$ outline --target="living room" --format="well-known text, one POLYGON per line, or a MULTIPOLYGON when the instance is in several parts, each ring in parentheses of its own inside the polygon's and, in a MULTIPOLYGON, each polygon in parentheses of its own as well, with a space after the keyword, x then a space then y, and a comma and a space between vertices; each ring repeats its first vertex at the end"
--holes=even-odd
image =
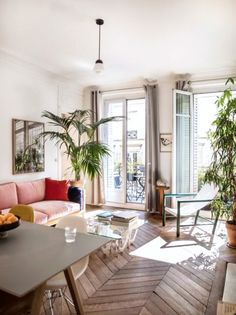
MULTIPOLYGON (((157 239, 149 249, 152 253, 153 246, 162 247, 159 233, 164 233, 165 240, 176 241, 176 220, 167 220, 163 228, 160 213, 160 188, 156 189, 157 185, 165 187, 164 193, 191 192, 198 192, 198 181, 208 161, 205 142, 206 132, 211 126, 210 117, 206 123, 206 116, 212 117, 212 112, 206 111, 205 99, 212 104, 225 88, 225 83, 228 78, 236 76, 235 52, 236 54, 234 13, 236 4, 233 0, 187 1, 176 2, 170 1, 120 1, 116 3, 107 0, 95 1, 54 0, 33 1, 25 0, 18 2, 2 0, 0 4, 0 77, 1 86, 0 99, 1 106, 0 143, 3 153, 0 157, 1 168, 0 183, 20 183, 49 178, 57 180, 73 179, 68 158, 54 141, 46 141, 44 149, 44 171, 14 172, 14 154, 13 119, 32 122, 44 123, 45 130, 50 130, 48 119, 41 116, 45 110, 61 116, 77 110, 92 109, 92 92, 99 91, 96 101, 99 105, 98 109, 108 116, 130 114, 127 119, 117 123, 113 123, 104 138, 110 146, 111 156, 104 162, 104 193, 98 195, 99 185, 96 179, 92 184, 87 177, 85 183, 87 209, 103 211, 120 209, 136 211, 141 218, 154 224, 149 233, 144 225, 138 232, 136 242, 141 246, 141 238, 151 241, 156 232, 157 239), (189 106, 194 110, 198 109, 198 128, 198 157, 203 162, 196 176, 193 156, 188 155, 185 142, 176 148, 178 129, 173 123, 176 106, 176 89, 189 96, 189 106), (150 165, 145 152, 151 144, 152 136, 156 131, 159 136, 154 140, 158 153, 157 165, 152 166, 158 169, 158 174, 147 193, 147 170, 150 165), (151 107, 146 107, 148 95, 147 88, 156 87, 154 103, 156 119, 152 116, 151 107), (175 186, 178 166, 184 176, 177 181, 183 183, 182 190, 175 186), (104 67, 100 74, 93 70, 97 59, 102 60, 104 67), (112 138, 116 128, 122 128, 123 139, 119 132, 112 138), (191 181, 185 183, 183 179, 187 172, 191 181), (103 19, 104 23, 100 25, 96 23, 96 19, 103 19), (161 141, 169 141, 169 147, 159 143, 161 141), (117 110, 111 111, 113 104, 117 104, 117 110), (185 157, 192 164, 188 167, 185 157)), ((113 306, 118 314, 126 309, 127 314, 155 314, 153 301, 142 311, 149 298, 142 296, 143 304, 120 308, 111 305, 101 310, 100 314, 108 314, 113 306)), ((159 286, 157 297, 170 306, 171 310, 156 310, 156 314, 165 314, 169 312, 182 313, 162 297, 159 286)), ((86 315, 96 311, 89 306, 98 294, 93 282, 93 287, 89 301, 86 306, 86 315)), ((219 222, 215 233, 217 237, 226 231, 219 222)), ((180 228, 181 237, 188 242, 189 229, 184 234, 180 228)), ((207 303, 198 314, 210 313, 207 303)), ((206 247, 212 236, 210 232, 202 243, 206 247)), ((165 255, 158 252, 166 263, 170 263, 165 255)), ((234 254, 230 251, 230 259, 235 262, 234 254)), ((159 265, 153 269, 167 268, 159 265)), ((133 296, 137 304, 139 296, 133 296)), ((200 241, 204 237, 198 232, 200 241)), ((219 297, 223 289, 219 286, 219 297)), ((114 264, 116 257, 108 264, 114 264)), ((186 138, 190 143, 194 138, 186 138)), ((103 287, 105 280, 100 280, 103 287)), ((124 261, 121 254, 119 260, 124 261)), ((138 245, 132 251, 138 250, 138 245)), ((128 257, 126 251, 123 256, 128 257)))

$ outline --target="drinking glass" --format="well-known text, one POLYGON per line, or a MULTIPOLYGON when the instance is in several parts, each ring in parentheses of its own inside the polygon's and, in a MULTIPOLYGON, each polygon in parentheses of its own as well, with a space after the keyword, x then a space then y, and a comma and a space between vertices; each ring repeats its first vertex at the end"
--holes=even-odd
POLYGON ((65 227, 65 240, 68 244, 69 243, 75 242, 76 234, 76 228, 69 227, 65 227))

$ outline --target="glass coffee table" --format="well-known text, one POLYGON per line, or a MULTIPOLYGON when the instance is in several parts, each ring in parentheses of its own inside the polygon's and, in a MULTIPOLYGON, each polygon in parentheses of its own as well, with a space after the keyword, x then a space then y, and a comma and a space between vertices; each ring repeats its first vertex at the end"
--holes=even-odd
POLYGON ((139 219, 138 217, 134 220, 126 224, 119 225, 113 222, 107 221, 99 221, 97 217, 91 217, 87 219, 88 223, 88 233, 108 237, 112 239, 112 241, 102 248, 104 254, 113 253, 121 253, 133 243, 135 239, 139 227, 144 224, 144 220, 139 219))

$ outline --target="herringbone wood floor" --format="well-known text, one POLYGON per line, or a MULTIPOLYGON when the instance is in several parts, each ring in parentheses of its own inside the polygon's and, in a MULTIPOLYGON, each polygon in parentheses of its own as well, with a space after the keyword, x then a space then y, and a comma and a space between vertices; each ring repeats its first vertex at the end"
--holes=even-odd
MULTIPOLYGON (((166 228, 162 228, 159 221, 151 218, 149 222, 140 227, 134 244, 122 254, 105 256, 100 249, 90 256, 89 266, 78 282, 78 287, 83 300, 83 306, 86 315, 133 315, 184 314, 189 315, 216 314, 216 304, 222 292, 223 286, 225 264, 220 264, 217 258, 217 250, 214 246, 213 238, 207 233, 199 231, 194 234, 189 231, 177 242, 172 222, 166 228), (156 259, 146 258, 145 247, 150 245, 151 256, 156 259), (155 243, 158 239, 165 240, 164 245, 155 248, 155 243), (162 249, 167 250, 166 260, 160 254, 162 249), (218 269, 223 270, 221 274, 216 273, 216 262, 218 269), (175 262, 177 255, 179 259, 175 262)), ((69 314, 68 308, 63 305, 61 314, 69 314)), ((231 252, 228 256, 236 262, 235 253, 231 252)))
MULTIPOLYGON (((236 251, 227 247, 225 238, 224 223, 219 225, 214 238, 205 228, 181 228, 181 238, 175 239, 175 220, 168 220, 166 227, 162 227, 160 218, 154 215, 147 216, 139 212, 140 216, 145 216, 146 222, 139 230, 133 245, 122 254, 105 256, 100 249, 91 255, 88 268, 78 282, 78 288, 83 300, 83 307, 86 315, 128 315, 189 314, 193 315, 198 314, 215 315, 217 302, 222 296, 226 266, 227 261, 236 263, 236 251)), ((25 308, 32 298, 32 293, 21 299, 0 292, 0 314, 17 315, 26 314, 18 310, 25 308)), ((71 314, 63 299, 57 299, 55 303, 54 314, 57 315, 61 314, 66 315, 71 314)), ((48 310, 42 309, 42 314, 49 314, 48 310)), ((75 310, 71 310, 75 315, 75 310)))

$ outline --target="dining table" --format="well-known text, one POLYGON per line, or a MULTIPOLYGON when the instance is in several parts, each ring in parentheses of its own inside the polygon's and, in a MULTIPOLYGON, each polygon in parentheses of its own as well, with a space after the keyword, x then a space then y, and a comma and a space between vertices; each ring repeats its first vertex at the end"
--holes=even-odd
POLYGON ((66 243, 63 229, 56 228, 22 221, 19 227, 13 230, 9 231, 7 237, 0 239, 0 290, 16 297, 22 297, 33 291, 34 292, 31 307, 31 314, 35 315, 40 314, 44 291, 44 287, 47 280, 60 272, 64 272, 68 286, 75 308, 77 314, 84 314, 80 294, 75 280, 73 276, 71 265, 90 254, 94 251, 103 246, 111 240, 110 238, 96 235, 77 233, 75 242, 71 243, 66 243))

